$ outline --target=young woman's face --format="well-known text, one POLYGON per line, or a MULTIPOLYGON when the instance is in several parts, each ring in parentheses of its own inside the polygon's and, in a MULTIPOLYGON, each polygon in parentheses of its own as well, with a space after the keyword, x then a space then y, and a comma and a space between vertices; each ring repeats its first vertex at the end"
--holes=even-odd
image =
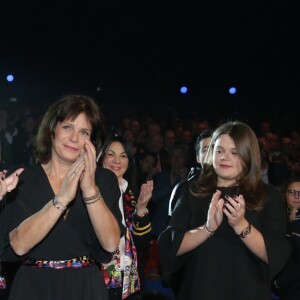
POLYGON ((286 198, 288 206, 291 208, 299 209, 300 207, 300 182, 292 182, 288 187, 286 190, 285 195, 286 193, 286 198))
POLYGON ((241 174, 243 170, 242 162, 237 152, 235 144, 231 137, 227 134, 223 134, 216 140, 215 145, 213 151, 213 166, 218 176, 218 181, 217 186, 228 186, 235 185, 241 174))
POLYGON ((118 142, 112 142, 105 154, 103 162, 103 167, 109 169, 114 172, 119 180, 119 183, 122 178, 128 167, 129 161, 128 157, 122 144, 118 142))
POLYGON ((52 140, 52 157, 57 157, 61 160, 67 162, 73 163, 84 150, 84 144, 87 139, 90 140, 91 136, 92 128, 91 123, 87 119, 85 114, 81 112, 75 120, 65 120, 62 122, 58 122, 55 128, 55 136, 52 140))

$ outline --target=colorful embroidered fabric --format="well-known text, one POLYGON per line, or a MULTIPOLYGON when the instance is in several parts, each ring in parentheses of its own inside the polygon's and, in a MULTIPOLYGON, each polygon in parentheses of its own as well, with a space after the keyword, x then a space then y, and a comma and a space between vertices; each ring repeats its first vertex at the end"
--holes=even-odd
POLYGON ((1 276, 0 277, 0 289, 6 289, 7 285, 6 284, 6 278, 1 276))
POLYGON ((122 275, 120 263, 120 252, 118 247, 112 254, 112 260, 107 264, 101 264, 102 272, 104 276, 105 282, 108 288, 115 288, 122 287, 122 299, 126 298, 131 294, 135 292, 140 290, 140 280, 138 275, 137 266, 137 257, 136 248, 134 244, 132 236, 133 224, 133 216, 136 204, 136 201, 134 195, 130 189, 128 192, 123 194, 124 211, 126 223, 125 244, 125 251, 124 272, 123 283, 122 280, 122 275))
POLYGON ((23 261, 23 265, 42 268, 52 268, 56 269, 69 268, 75 268, 88 267, 94 265, 94 259, 88 256, 82 256, 82 257, 70 259, 68 260, 56 260, 58 261, 37 259, 28 258, 23 261))

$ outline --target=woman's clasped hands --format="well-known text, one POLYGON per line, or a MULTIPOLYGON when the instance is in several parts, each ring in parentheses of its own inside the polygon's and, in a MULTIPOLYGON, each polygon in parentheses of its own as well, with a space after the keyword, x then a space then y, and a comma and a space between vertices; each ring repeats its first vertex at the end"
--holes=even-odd
POLYGON ((88 194, 89 190, 96 189, 95 181, 96 163, 96 151, 94 146, 90 140, 85 140, 84 148, 81 153, 77 159, 70 168, 64 180, 62 187, 57 196, 61 202, 67 205, 75 198, 78 186, 79 185, 83 194, 88 194))
POLYGON ((232 196, 227 195, 223 198, 221 198, 221 191, 217 190, 213 195, 209 208, 206 225, 208 229, 212 231, 216 231, 222 222, 223 220, 224 214, 226 215, 228 220, 228 224, 233 228, 238 227, 239 224, 243 222, 245 215, 245 201, 242 195, 237 196, 237 195, 232 196))

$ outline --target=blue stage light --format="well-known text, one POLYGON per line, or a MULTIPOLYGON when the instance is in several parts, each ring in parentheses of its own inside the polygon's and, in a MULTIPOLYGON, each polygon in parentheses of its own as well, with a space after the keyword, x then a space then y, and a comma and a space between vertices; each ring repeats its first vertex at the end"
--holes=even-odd
POLYGON ((235 87, 230 87, 229 89, 229 93, 233 95, 234 94, 236 94, 237 90, 235 87))
POLYGON ((180 92, 183 94, 186 94, 188 90, 189 89, 185 86, 183 86, 180 88, 180 92))
POLYGON ((14 76, 10 74, 9 75, 8 74, 6 78, 8 82, 13 82, 14 80, 14 76))

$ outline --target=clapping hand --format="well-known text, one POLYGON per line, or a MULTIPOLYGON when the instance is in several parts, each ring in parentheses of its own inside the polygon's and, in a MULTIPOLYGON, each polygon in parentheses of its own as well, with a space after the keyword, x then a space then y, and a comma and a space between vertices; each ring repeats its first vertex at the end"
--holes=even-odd
POLYGON ((226 209, 224 209, 224 214, 227 216, 229 225, 234 228, 236 227, 244 221, 245 213, 245 201, 243 195, 235 196, 231 197, 227 195, 225 197, 226 199, 224 205, 225 208, 226 206, 226 209))
POLYGON ((222 222, 223 218, 223 213, 224 199, 220 198, 221 194, 221 191, 217 190, 213 195, 209 208, 207 217, 207 221, 206 225, 210 231, 216 231, 222 222))
POLYGON ((5 177, 7 172, 6 170, 0 171, 0 202, 8 191, 9 192, 10 192, 16 187, 19 180, 19 175, 23 172, 24 168, 20 168, 10 175, 11 176, 5 177))
POLYGON ((146 208, 148 203, 152 196, 153 188, 153 180, 150 180, 143 184, 142 183, 140 194, 137 201, 136 208, 138 215, 145 215, 143 214, 147 211, 146 208))
POLYGON ((97 166, 96 159, 96 150, 94 146, 90 140, 86 140, 85 142, 84 149, 84 169, 80 178, 80 186, 83 193, 86 194, 90 191, 88 190, 95 188, 95 174, 97 166))

